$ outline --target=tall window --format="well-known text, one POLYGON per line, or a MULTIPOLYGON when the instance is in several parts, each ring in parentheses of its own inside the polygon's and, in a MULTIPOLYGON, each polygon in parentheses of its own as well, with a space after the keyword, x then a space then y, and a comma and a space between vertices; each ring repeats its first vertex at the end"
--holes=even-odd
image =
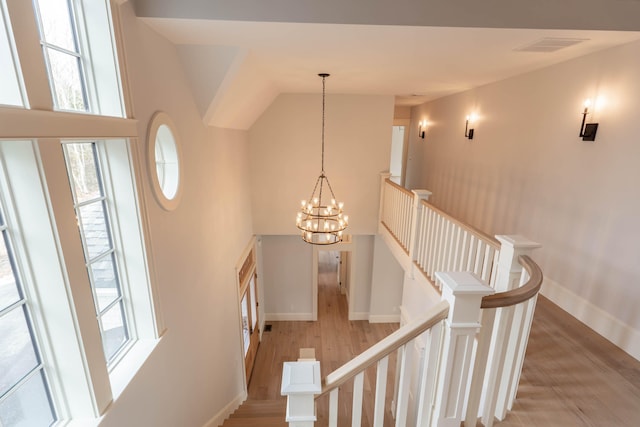
POLYGON ((22 275, 13 248, 11 236, 5 220, 4 208, 0 205, 0 285, 0 426, 49 426, 57 419, 52 405, 48 383, 31 318, 22 275))
POLYGON ((108 0, 33 0, 40 30, 41 43, 49 77, 54 106, 58 110, 84 112, 110 116, 125 117, 122 102, 119 72, 114 45, 111 22, 110 5, 108 0))
POLYGON ((102 171, 95 141, 84 143, 67 143, 63 144, 69 178, 73 195, 74 204, 84 250, 85 260, 90 279, 96 312, 101 332, 104 352, 108 362, 112 362, 130 338, 115 253, 113 234, 107 207, 108 200, 105 194, 102 171))
POLYGON ((5 10, 4 0, 0 0, 0 95, 0 104, 16 106, 22 106, 24 105, 20 81, 20 75, 15 56, 13 46, 12 34, 9 20, 5 10))
POLYGON ((54 101, 57 109, 65 110, 88 111, 88 106, 85 79, 82 57, 79 44, 72 6, 68 0, 39 0, 34 3, 38 6, 40 28, 45 60, 48 68, 54 101))

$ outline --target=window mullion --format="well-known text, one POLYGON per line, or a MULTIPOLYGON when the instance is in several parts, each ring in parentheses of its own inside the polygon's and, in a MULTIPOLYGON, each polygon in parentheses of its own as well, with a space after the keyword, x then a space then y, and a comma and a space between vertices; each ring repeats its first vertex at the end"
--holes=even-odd
POLYGON ((41 44, 44 48, 55 50, 61 53, 68 54, 66 55, 77 57, 75 58, 81 59, 81 54, 75 51, 72 51, 62 47, 47 42, 43 40, 42 39, 41 44))
POLYGON ((20 63, 29 65, 22 67, 22 77, 27 97, 26 103, 31 109, 52 111, 54 103, 49 84, 47 69, 40 44, 39 32, 32 2, 23 0, 6 0, 7 7, 13 31, 16 49, 20 63))
POLYGON ((25 300, 26 299, 22 298, 21 299, 1 310, 0 311, 0 318, 1 318, 6 314, 7 314, 20 306, 25 304, 25 300))
POLYGON ((77 209, 97 202, 102 202, 106 200, 106 196, 101 196, 96 198, 85 200, 83 201, 78 203, 74 203, 74 207, 77 209))
POLYGON ((25 383, 38 373, 38 371, 42 370, 43 366, 42 362, 41 362, 33 368, 26 374, 17 382, 2 396, 0 396, 0 404, 10 396, 14 392, 18 389, 25 383))

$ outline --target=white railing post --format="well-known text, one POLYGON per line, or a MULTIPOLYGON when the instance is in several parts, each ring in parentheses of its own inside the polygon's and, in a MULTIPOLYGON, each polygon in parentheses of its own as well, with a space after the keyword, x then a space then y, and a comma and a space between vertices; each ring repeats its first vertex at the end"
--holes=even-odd
POLYGON ((380 234, 382 231, 382 224, 384 217, 385 196, 386 180, 390 178, 391 174, 387 172, 381 172, 380 175, 380 195, 379 214, 379 218, 378 222, 379 232, 380 234))
POLYGON ((501 243, 500 252, 498 259, 497 275, 495 283, 495 288, 497 292, 507 291, 518 287, 520 282, 522 267, 518 261, 519 256, 524 255, 530 255, 532 250, 542 246, 538 243, 527 239, 518 235, 495 235, 496 239, 501 243))
POLYGON ((427 201, 432 194, 429 190, 419 189, 411 191, 414 193, 413 204, 413 221, 410 228, 410 232, 409 255, 412 262, 418 259, 416 254, 418 247, 417 241, 425 234, 421 232, 422 228, 422 216, 423 206, 421 202, 424 200, 427 201))
POLYGON ((313 427, 316 421, 315 404, 314 397, 321 392, 320 362, 316 361, 305 360, 296 362, 285 362, 283 368, 283 373, 281 389, 281 394, 287 396, 286 419, 290 427, 313 427))
MULTIPOLYGON (((509 398, 516 395, 514 389, 518 385, 513 382, 519 380, 521 364, 526 347, 520 337, 524 331, 528 334, 533 315, 533 310, 522 310, 522 306, 502 308, 496 311, 495 324, 491 340, 491 345, 487 359, 488 361, 484 388, 484 399, 483 408, 481 412, 483 424, 488 427, 493 426, 494 418, 503 419, 510 403, 509 398)), ((538 243, 517 235, 497 235, 496 238, 501 244, 496 273, 495 288, 498 292, 508 291, 518 287, 522 284, 523 267, 519 263, 518 258, 522 255, 530 255, 533 250, 542 246, 538 243)))
POLYGON ((433 417, 430 425, 441 427, 459 427, 463 416, 463 409, 467 393, 469 374, 475 337, 481 325, 479 321, 481 311, 480 306, 482 297, 493 294, 495 290, 485 284, 474 274, 467 272, 436 272, 436 277, 442 284, 442 299, 446 300, 450 305, 449 315, 445 322, 444 340, 439 372, 436 389, 437 391, 433 417))

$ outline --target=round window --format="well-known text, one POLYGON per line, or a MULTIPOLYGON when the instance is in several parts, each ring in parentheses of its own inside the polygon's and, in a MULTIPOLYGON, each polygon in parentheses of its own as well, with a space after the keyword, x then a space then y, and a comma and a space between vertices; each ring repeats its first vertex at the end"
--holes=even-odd
POLYGON ((163 112, 158 112, 153 117, 149 126, 148 141, 148 165, 153 189, 157 200, 162 207, 167 210, 173 210, 177 206, 181 192, 181 183, 180 150, 176 132, 173 123, 167 114, 163 112))

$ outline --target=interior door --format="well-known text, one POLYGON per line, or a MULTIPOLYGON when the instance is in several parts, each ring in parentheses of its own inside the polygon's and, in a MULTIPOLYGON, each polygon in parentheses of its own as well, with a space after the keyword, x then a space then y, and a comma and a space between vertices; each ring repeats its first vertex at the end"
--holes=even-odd
POLYGON ((245 365, 247 382, 249 382, 253 368, 259 344, 259 333, 258 310, 256 277, 255 272, 243 291, 241 303, 242 313, 242 319, 243 345, 245 360, 245 365))

